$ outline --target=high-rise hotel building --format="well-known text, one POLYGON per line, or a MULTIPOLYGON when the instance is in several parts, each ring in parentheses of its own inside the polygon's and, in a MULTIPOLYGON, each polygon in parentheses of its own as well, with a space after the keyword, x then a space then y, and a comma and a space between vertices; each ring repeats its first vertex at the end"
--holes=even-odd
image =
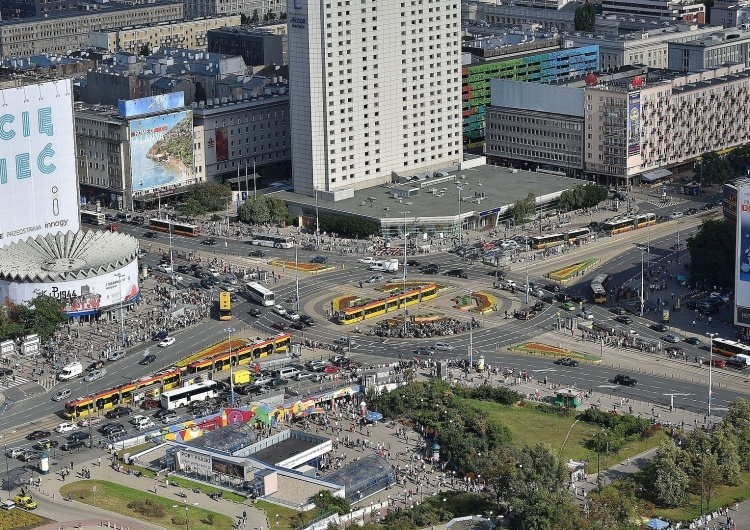
POLYGON ((288 0, 291 140, 295 192, 312 196, 316 190, 341 193, 370 187, 391 181, 393 173, 412 174, 446 168, 461 160, 461 50, 460 1, 452 0, 288 0))

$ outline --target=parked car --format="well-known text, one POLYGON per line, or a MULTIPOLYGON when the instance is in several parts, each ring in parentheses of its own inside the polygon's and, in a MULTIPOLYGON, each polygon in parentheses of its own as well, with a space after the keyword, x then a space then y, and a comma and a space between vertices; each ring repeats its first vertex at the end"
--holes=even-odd
POLYGON ((626 374, 617 374, 613 380, 614 383, 627 386, 637 386, 637 380, 626 374))

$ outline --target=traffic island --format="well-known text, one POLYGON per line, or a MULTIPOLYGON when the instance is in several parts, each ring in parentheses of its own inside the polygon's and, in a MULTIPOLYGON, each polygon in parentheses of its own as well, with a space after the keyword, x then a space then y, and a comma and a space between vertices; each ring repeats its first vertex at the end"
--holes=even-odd
POLYGON ((575 277, 585 273, 588 270, 594 266, 600 261, 599 258, 592 258, 579 262, 578 262, 566 267, 554 270, 547 274, 547 277, 552 280, 564 283, 575 277))
POLYGON ((453 307, 460 310, 469 310, 472 312, 483 314, 492 311, 496 308, 496 301, 494 296, 490 294, 481 292, 474 292, 472 293, 458 296, 450 300, 456 303, 453 307), (476 303, 476 307, 472 307, 474 301, 476 303))
POLYGON ((293 270, 297 270, 301 272, 311 273, 313 274, 329 270, 333 270, 335 266, 321 263, 299 263, 294 261, 275 260, 268 262, 268 265, 277 267, 281 267, 284 271, 288 269, 293 270))
POLYGON ((601 362, 600 358, 590 354, 569 350, 564 348, 551 346, 540 342, 529 341, 508 347, 509 351, 539 356, 551 357, 556 359, 565 358, 569 358, 581 362, 596 364, 601 362))

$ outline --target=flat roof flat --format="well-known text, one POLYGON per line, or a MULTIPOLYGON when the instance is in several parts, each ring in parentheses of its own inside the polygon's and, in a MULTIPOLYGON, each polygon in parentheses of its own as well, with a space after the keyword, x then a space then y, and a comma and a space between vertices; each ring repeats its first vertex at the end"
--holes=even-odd
MULTIPOLYGON (((461 219, 488 214, 497 209, 502 212, 518 201, 527 198, 530 191, 544 202, 556 199, 563 191, 588 182, 549 173, 515 170, 498 166, 484 165, 449 173, 458 177, 455 182, 438 182, 433 186, 429 185, 430 180, 396 183, 387 186, 383 185, 356 191, 354 197, 338 201, 323 200, 320 193, 318 197, 318 208, 333 213, 355 215, 379 220, 383 225, 403 221, 403 211, 410 211, 406 219, 457 218, 459 206, 457 185, 461 185, 461 219), (418 195, 397 199, 393 198, 391 189, 410 189, 419 185, 423 186, 418 195), (474 195, 484 194, 483 199, 474 195)), ((315 208, 315 197, 283 191, 273 194, 283 200, 307 207, 315 208)))
POLYGON ((313 442, 302 440, 295 438, 289 438, 274 445, 256 452, 248 456, 254 459, 258 460, 270 465, 275 466, 279 463, 307 450, 315 447, 319 444, 313 442))

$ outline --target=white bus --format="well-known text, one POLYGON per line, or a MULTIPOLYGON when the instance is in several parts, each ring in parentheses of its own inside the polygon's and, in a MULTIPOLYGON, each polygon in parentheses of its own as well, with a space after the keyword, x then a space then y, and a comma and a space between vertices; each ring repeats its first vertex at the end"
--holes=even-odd
POLYGON ((166 410, 171 410, 179 407, 186 406, 194 402, 217 397, 219 393, 219 387, 217 382, 212 380, 206 380, 195 384, 167 391, 162 393, 160 398, 161 402, 161 407, 166 410))
POLYGON ((90 224, 100 226, 105 226, 106 222, 105 214, 101 213, 86 211, 81 211, 80 214, 82 223, 90 224))
POLYGON ((294 245, 294 238, 290 236, 283 236, 267 234, 256 234, 252 236, 251 244, 255 245, 266 246, 277 248, 292 248, 294 245))
POLYGON ((247 292, 251 299, 264 306, 273 306, 275 303, 275 297, 274 292, 268 289, 256 282, 250 282, 246 284, 247 292))

